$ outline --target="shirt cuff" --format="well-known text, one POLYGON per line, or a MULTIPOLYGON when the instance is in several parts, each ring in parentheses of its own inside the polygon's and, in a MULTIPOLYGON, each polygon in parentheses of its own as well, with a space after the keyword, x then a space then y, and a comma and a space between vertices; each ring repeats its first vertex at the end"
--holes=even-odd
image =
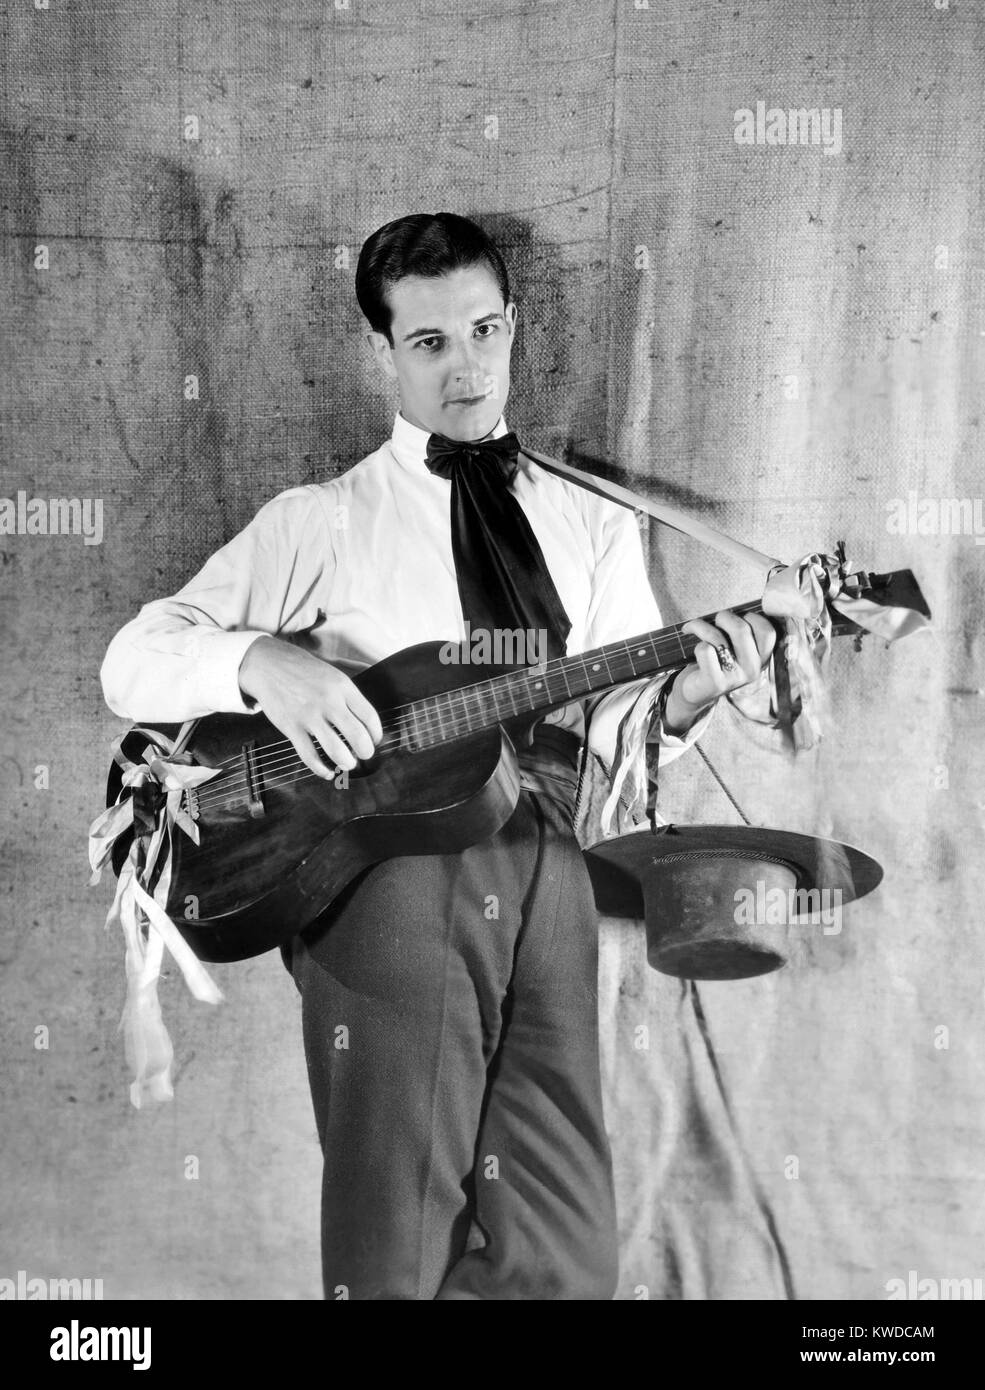
POLYGON ((194 703, 199 707, 226 713, 258 713, 259 705, 244 695, 239 684, 239 671, 246 653, 256 640, 271 634, 260 631, 231 631, 203 626, 190 640, 187 653, 194 664, 192 682, 194 689, 194 703))
MULTIPOLYGON (((620 724, 648 684, 656 701, 665 682, 673 678, 668 676, 640 680, 620 687, 602 697, 592 711, 588 727, 589 747, 600 759, 608 771, 614 766, 620 724)), ((659 744, 661 748, 661 763, 666 764, 682 754, 704 733, 714 713, 717 702, 695 720, 683 736, 672 735, 664 728, 662 713, 659 721, 647 731, 646 742, 659 744)))
MULTIPOLYGON (((672 735, 665 728, 662 711, 656 730, 652 729, 647 742, 658 742, 662 748, 682 752, 693 745, 705 731, 714 714, 718 700, 702 713, 682 735, 672 735)), ((669 760, 664 758, 664 762, 669 760)))

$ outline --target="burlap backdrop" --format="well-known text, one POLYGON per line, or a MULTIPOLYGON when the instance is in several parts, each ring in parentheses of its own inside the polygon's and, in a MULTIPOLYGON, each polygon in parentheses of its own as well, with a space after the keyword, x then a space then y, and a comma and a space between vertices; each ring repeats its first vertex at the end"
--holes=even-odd
MULTIPOLYGON (((982 23, 973 4, 914 0, 714 3, 362 0, 340 3, 74 4, 33 11, 26 1, 3 14, 4 492, 104 499, 105 538, 3 536, 4 626, 3 1198, 0 1273, 103 1277, 107 1297, 318 1297, 318 1164, 292 984, 275 956, 216 971, 228 1000, 217 1012, 190 1001, 173 971, 162 991, 178 1049, 177 1100, 155 1114, 132 1111, 117 1025, 123 990, 121 942, 101 931, 110 885, 86 892, 85 827, 100 805, 109 741, 123 727, 103 707, 96 671, 109 637, 143 600, 172 591, 279 488, 343 471, 386 436, 394 402, 370 371, 351 285, 360 240, 383 220, 410 210, 450 208, 483 218, 514 266, 522 327, 510 421, 543 449, 621 465, 633 481, 772 552, 792 557, 846 536, 852 554, 879 569, 913 565, 937 614, 936 635, 890 648, 841 644, 832 666, 833 731, 822 753, 791 767, 722 715, 706 739, 751 818, 858 841, 888 866, 885 886, 847 915, 841 936, 805 931, 797 963, 774 977, 700 988, 734 1124, 730 1122, 685 988, 647 969, 638 927, 603 928, 604 1060, 624 1238, 622 1297, 783 1297, 782 1247, 799 1297, 883 1298, 889 1278, 981 1276, 983 979, 980 932, 982 550, 970 536, 889 535, 890 499, 980 494, 983 245, 982 23), (844 149, 739 146, 733 112, 757 103, 842 110, 844 149), (50 789, 35 788, 37 765, 50 766, 50 789)), ((650 533, 652 579, 669 621, 756 595, 759 579, 674 536, 650 533)), ((735 819, 694 754, 666 773, 661 805, 675 819, 735 819)))

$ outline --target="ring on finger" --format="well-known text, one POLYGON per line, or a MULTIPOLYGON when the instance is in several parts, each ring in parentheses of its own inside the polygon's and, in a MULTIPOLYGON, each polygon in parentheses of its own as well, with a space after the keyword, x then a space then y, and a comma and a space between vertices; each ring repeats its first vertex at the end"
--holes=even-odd
POLYGON ((715 649, 722 671, 727 674, 735 670, 735 662, 733 654, 727 645, 721 643, 715 649))

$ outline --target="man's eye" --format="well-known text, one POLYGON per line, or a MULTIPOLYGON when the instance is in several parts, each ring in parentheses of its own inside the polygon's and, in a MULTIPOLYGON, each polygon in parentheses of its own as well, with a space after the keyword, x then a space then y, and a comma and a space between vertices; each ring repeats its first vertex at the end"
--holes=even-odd
POLYGON ((497 325, 490 323, 478 325, 476 330, 477 334, 481 334, 483 336, 489 336, 496 331, 497 325))
POLYGON ((437 350, 442 339, 435 337, 419 339, 416 343, 414 347, 421 348, 426 352, 433 352, 437 350))

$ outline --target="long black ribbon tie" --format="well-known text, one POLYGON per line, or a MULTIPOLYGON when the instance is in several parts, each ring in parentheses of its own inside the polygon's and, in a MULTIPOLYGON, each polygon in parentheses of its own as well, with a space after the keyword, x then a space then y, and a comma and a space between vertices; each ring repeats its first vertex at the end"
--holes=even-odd
POLYGON ((564 655, 570 623, 534 533, 510 486, 517 469, 519 446, 516 434, 508 433, 496 439, 464 443, 433 433, 427 442, 426 463, 432 473, 451 480, 451 518, 452 544, 463 614, 473 630, 520 629, 546 633, 547 659, 564 655))

